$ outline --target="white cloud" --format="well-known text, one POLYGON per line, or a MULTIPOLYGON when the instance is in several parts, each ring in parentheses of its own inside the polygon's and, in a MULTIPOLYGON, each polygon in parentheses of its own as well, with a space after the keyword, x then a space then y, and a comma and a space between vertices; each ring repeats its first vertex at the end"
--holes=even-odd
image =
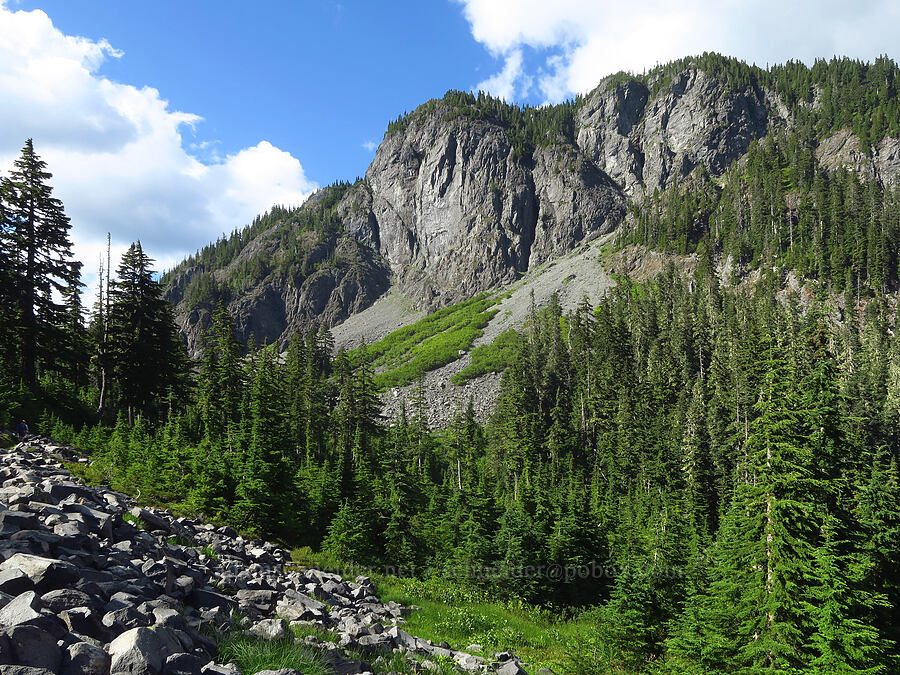
MULTIPOLYGON (((510 101, 514 100, 519 81, 524 79, 522 65, 523 57, 521 49, 515 49, 506 54, 504 67, 500 72, 476 85, 475 90, 487 92, 496 97, 510 101)), ((519 89, 523 96, 527 94, 528 83, 523 81, 520 85, 519 89)))
POLYGON ((62 199, 73 224, 72 232, 79 258, 85 263, 85 275, 90 281, 109 230, 116 252, 139 238, 161 270, 225 232, 244 225, 273 204, 297 205, 318 186, 307 178, 298 159, 264 141, 221 159, 213 145, 194 143, 189 133, 202 119, 192 114, 172 110, 156 89, 113 82, 97 74, 105 59, 123 57, 110 43, 62 34, 43 11, 12 11, 0 0, 0 145, 0 171, 8 170, 27 138, 33 138, 36 151, 47 163, 55 196, 62 199), (205 155, 205 162, 193 155, 205 155))
POLYGON ((369 152, 373 152, 377 149, 378 145, 376 142, 369 140, 362 143, 361 147, 362 147, 369 152))
POLYGON ((536 50, 552 50, 538 76, 538 84, 547 100, 554 101, 592 89, 604 76, 622 70, 640 73, 658 64, 707 51, 716 51, 762 65, 794 59, 810 63, 817 57, 841 55, 870 60, 882 54, 892 55, 900 41, 900 4, 893 0, 862 0, 852 3, 834 0, 802 0, 790 3, 783 0, 686 0, 676 3, 660 0, 642 0, 630 3, 575 0, 458 0, 470 25, 473 37, 497 57, 506 59, 502 72, 495 76, 510 90, 516 89, 516 81, 530 76, 522 69, 511 82, 502 78, 509 66, 509 57, 526 47, 536 50))

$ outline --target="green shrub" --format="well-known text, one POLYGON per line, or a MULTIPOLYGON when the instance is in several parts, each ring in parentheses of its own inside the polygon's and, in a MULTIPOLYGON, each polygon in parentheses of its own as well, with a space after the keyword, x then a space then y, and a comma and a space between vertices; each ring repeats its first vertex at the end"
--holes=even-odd
POLYGON ((482 334, 484 328, 498 310, 492 308, 499 300, 483 294, 471 299, 442 309, 415 323, 395 331, 375 344, 355 351, 350 356, 367 361, 377 372, 374 379, 376 387, 381 390, 406 385, 416 380, 424 373, 438 368, 459 358, 460 351, 468 350, 474 340, 482 334))
POLYGON ((450 379, 453 384, 461 385, 468 379, 474 378, 490 372, 503 372, 515 357, 518 345, 522 339, 520 334, 515 329, 510 329, 500 334, 491 344, 478 346, 471 351, 471 363, 450 379))

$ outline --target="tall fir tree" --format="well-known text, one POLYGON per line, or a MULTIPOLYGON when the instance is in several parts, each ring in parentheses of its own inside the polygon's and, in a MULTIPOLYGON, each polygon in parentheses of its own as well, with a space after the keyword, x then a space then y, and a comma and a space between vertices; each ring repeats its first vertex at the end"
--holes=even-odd
POLYGON ((118 409, 125 412, 132 423, 138 414, 158 416, 164 412, 170 399, 184 397, 187 385, 188 363, 186 348, 175 326, 170 305, 162 297, 162 289, 154 277, 151 258, 144 252, 140 242, 132 244, 122 257, 113 287, 108 291, 112 297, 108 320, 109 357, 111 361, 115 398, 118 409))
POLYGON ((20 353, 20 375, 24 386, 36 393, 41 368, 46 365, 50 370, 68 361, 66 328, 72 315, 66 303, 59 300, 60 296, 74 297, 79 293, 81 264, 72 258, 71 225, 60 200, 53 196, 46 164, 35 152, 32 140, 28 138, 7 179, 3 179, 0 236, 0 255, 6 258, 5 278, 0 278, 0 290, 14 307, 20 353))

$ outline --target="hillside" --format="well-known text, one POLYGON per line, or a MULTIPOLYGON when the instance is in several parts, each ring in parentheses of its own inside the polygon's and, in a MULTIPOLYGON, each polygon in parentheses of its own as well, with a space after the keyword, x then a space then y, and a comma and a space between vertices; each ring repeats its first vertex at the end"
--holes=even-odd
POLYGON ((811 68, 794 62, 764 70, 716 54, 666 64, 641 77, 619 74, 607 78, 587 95, 561 105, 539 108, 511 106, 490 97, 451 91, 391 123, 363 180, 324 188, 297 210, 274 209, 247 228, 203 249, 166 275, 167 297, 177 308, 178 321, 195 355, 215 304, 221 299, 235 318, 239 339, 285 343, 296 330, 321 322, 330 327, 367 308, 390 289, 408 298, 413 311, 433 310, 509 284, 602 235, 616 230, 627 218, 629 204, 639 205, 693 176, 714 183, 742 160, 756 141, 777 135, 802 138, 823 170, 847 169, 884 187, 894 184, 900 172, 900 135, 895 63, 885 58, 868 65, 848 60, 819 61, 811 68))
MULTIPOLYGON (((511 646, 558 673, 897 672, 900 661, 900 333, 896 322, 900 281, 900 189, 896 172, 898 68, 886 58, 869 65, 845 60, 759 69, 710 55, 670 64, 641 77, 613 76, 583 99, 537 112, 455 92, 393 122, 364 181, 331 186, 297 209, 276 208, 243 231, 206 248, 167 278, 193 321, 192 348, 209 322, 202 357, 191 363, 142 248, 131 246, 87 328, 76 300, 38 325, 4 323, 4 373, 22 373, 18 381, 0 379, 1 422, 25 419, 91 457, 86 476, 114 490, 296 548, 297 560, 337 569, 355 563, 391 577, 384 597, 424 607, 409 623, 459 650, 473 634, 488 653, 511 646), (540 158, 554 153, 574 160, 549 173, 540 158), (571 196, 545 198, 554 179, 572 188, 571 196), (288 316, 307 329, 289 334, 288 316)), ((72 531, 69 502, 47 503, 52 486, 22 493, 65 536, 72 531)), ((11 532, 3 546, 51 549, 59 539, 11 532)), ((201 561, 220 584, 247 581, 230 558, 218 578, 214 564, 201 561)), ((16 465, 3 487, 18 501, 18 483, 42 478, 16 465)), ((103 546, 100 558, 120 562, 99 571, 131 576, 126 559, 103 546)), ((11 243, 30 240, 21 220, 6 218, 11 243)), ((314 581, 305 576, 283 583, 299 593, 314 581)), ((17 173, 8 186, 14 197, 27 186, 17 173)), ((335 604, 351 599, 323 581, 335 604)), ((43 183, 36 168, 24 177, 43 183)))

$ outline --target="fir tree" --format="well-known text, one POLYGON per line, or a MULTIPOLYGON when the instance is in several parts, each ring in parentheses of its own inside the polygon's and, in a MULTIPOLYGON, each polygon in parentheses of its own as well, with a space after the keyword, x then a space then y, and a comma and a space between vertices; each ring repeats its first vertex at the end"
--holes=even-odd
POLYGON ((67 324, 67 306, 56 299, 58 294, 78 295, 80 264, 72 259, 72 245, 69 235, 71 225, 60 200, 52 196, 52 189, 48 182, 53 175, 46 171, 46 165, 35 152, 32 141, 28 139, 8 178, 3 180, 0 236, 2 240, 0 255, 5 256, 4 279, 0 277, 0 290, 15 307, 21 356, 20 363, 22 382, 33 391, 37 389, 39 366, 46 364, 52 366, 65 362, 67 347, 62 331, 67 324))

